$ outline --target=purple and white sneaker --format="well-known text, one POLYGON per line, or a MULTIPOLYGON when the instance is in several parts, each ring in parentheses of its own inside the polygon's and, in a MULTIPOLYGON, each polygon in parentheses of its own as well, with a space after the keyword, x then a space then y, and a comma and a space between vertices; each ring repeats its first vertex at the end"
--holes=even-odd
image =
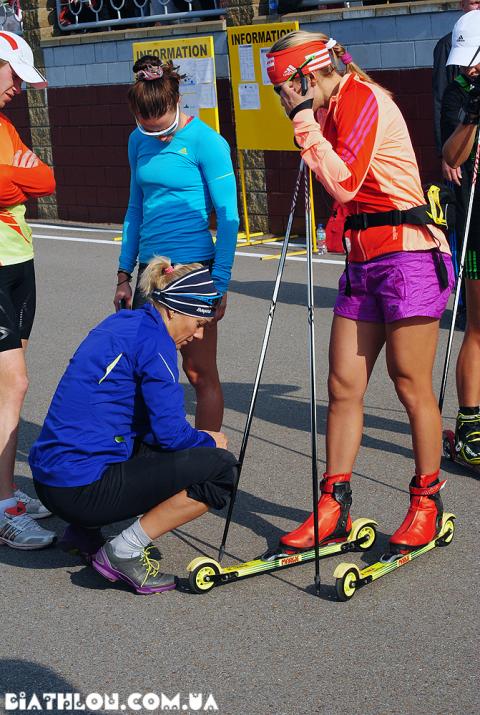
POLYGON ((68 524, 64 533, 58 544, 58 545, 64 552, 79 556, 88 563, 90 563, 95 553, 103 546, 106 541, 102 533, 100 528, 87 528, 76 525, 68 524))
POLYGON ((112 582, 122 580, 132 587, 139 594, 146 595, 175 589, 177 584, 176 576, 160 572, 160 566, 159 561, 150 557, 150 553, 154 545, 146 547, 139 556, 131 558, 119 558, 114 553, 110 542, 106 542, 92 558, 91 564, 96 571, 112 582))

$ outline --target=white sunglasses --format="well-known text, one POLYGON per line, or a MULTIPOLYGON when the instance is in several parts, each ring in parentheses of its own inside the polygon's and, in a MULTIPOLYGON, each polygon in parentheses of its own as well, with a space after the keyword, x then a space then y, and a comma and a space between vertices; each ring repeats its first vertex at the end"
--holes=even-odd
POLYGON ((180 110, 179 104, 177 104, 176 115, 175 119, 171 125, 165 129, 157 131, 150 131, 146 129, 141 125, 137 119, 135 119, 137 127, 142 134, 149 136, 154 136, 158 137, 163 136, 168 136, 174 133, 178 127, 180 110))

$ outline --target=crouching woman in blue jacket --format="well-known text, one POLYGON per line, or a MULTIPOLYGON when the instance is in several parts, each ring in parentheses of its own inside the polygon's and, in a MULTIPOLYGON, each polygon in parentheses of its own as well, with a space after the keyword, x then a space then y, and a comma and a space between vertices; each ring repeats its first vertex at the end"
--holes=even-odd
POLYGON ((89 333, 74 355, 56 390, 40 435, 30 453, 29 459, 38 495, 48 509, 69 523, 64 540, 91 558, 92 566, 110 581, 124 580, 139 593, 146 594, 175 589, 175 576, 160 572, 158 560, 151 557, 151 540, 202 515, 210 508, 221 509, 229 498, 235 478, 237 459, 226 449, 227 441, 224 433, 195 430, 186 419, 177 363, 177 351, 194 339, 202 339, 204 327, 214 316, 217 295, 209 270, 201 264, 171 266, 170 260, 156 257, 150 262, 142 277, 141 288, 149 301, 137 311, 124 310, 107 318, 89 333), (104 545, 99 527, 143 514, 130 526, 104 545))

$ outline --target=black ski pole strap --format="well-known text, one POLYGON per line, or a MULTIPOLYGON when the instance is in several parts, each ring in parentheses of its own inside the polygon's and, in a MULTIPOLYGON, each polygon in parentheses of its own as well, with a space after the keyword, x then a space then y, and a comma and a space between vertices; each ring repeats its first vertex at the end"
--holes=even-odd
POLYGON ((295 117, 297 113, 305 109, 311 109, 313 106, 313 98, 310 98, 305 100, 292 109, 288 116, 292 121, 294 117, 295 117))
POLYGON ((349 272, 348 249, 346 241, 345 235, 342 236, 342 241, 345 252, 345 276, 346 280, 344 293, 346 297, 351 297, 351 284, 349 272))
POLYGON ((440 287, 444 290, 448 287, 449 283, 448 274, 447 269, 444 262, 442 254, 439 249, 433 249, 433 258, 440 287))

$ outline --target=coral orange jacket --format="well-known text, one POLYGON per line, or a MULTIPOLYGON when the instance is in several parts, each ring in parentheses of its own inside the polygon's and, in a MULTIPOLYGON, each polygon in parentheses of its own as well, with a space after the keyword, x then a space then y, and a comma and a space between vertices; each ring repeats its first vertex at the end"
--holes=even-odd
MULTIPOLYGON (((403 210, 425 204, 417 163, 406 124, 401 112, 386 91, 374 84, 362 80, 356 75, 349 73, 342 78, 337 94, 331 98, 327 112, 320 110, 316 117, 311 109, 305 109, 297 113, 293 120, 296 141, 301 148, 303 158, 329 193, 346 208, 348 214, 385 212, 395 209, 403 210)), ((447 241, 442 230, 434 224, 427 226, 399 225, 347 231, 351 246, 348 260, 362 262, 391 252, 429 250, 437 248, 446 253, 450 253, 447 241)))

